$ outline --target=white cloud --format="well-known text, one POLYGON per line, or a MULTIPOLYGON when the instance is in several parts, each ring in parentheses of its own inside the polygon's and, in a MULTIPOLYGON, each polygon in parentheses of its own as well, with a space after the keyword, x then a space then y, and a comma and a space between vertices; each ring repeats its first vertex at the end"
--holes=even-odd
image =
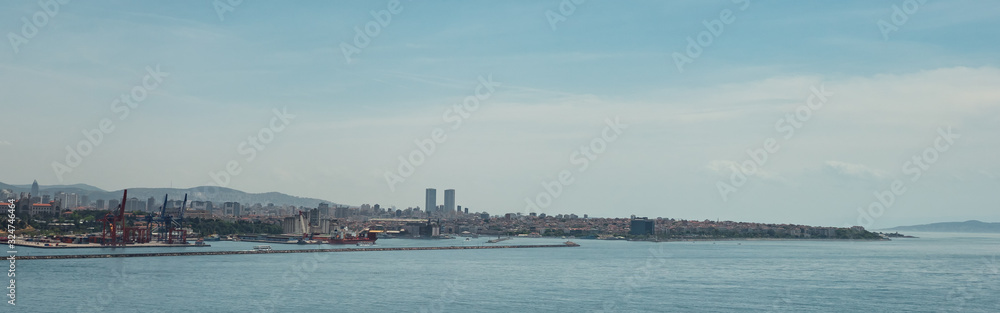
MULTIPOLYGON (((740 169, 741 166, 739 162, 727 160, 711 160, 705 167, 715 174, 723 175, 727 177, 733 173, 734 169, 740 169)), ((748 175, 757 178, 765 179, 780 180, 781 178, 777 173, 758 167, 753 173, 748 175)))
POLYGON ((887 172, 878 169, 874 169, 860 164, 855 164, 839 161, 832 160, 825 162, 825 169, 833 173, 843 176, 865 179, 882 179, 887 177, 887 172))

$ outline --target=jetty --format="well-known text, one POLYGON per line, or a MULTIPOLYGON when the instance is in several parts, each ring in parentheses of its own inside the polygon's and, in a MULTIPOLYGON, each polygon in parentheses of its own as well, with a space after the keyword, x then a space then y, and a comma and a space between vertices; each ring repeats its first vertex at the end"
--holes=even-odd
POLYGON ((114 248, 118 249, 129 248, 154 248, 177 247, 208 247, 211 245, 205 244, 172 244, 155 242, 151 243, 141 243, 129 244, 125 246, 110 246, 93 243, 73 243, 51 242, 23 241, 19 241, 12 244, 15 246, 19 246, 46 249, 72 249, 95 248, 114 248))
POLYGON ((562 244, 538 245, 514 245, 492 246, 458 246, 436 247, 397 247, 383 248, 377 247, 355 248, 323 249, 281 250, 255 250, 188 252, 131 253, 117 254, 94 254, 72 255, 25 256, 17 256, 16 260, 45 260, 68 259, 116 258, 145 257, 186 256, 229 255, 272 254, 305 253, 346 252, 402 251, 431 250, 462 250, 485 249, 504 249, 578 247, 580 245, 572 242, 567 242, 562 244))
POLYGON ((489 243, 497 243, 502 241, 509 240, 512 238, 510 237, 506 237, 504 238, 499 238, 487 241, 489 243))

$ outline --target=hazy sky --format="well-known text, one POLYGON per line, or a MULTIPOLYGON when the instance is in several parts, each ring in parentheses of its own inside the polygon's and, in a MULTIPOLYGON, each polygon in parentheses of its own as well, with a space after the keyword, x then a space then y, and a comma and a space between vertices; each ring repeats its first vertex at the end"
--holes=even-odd
POLYGON ((36 1, 6 1, 0 4, 0 29, 7 39, 0 46, 0 181, 7 183, 90 184, 110 190, 132 187, 189 187, 220 184, 249 192, 275 191, 356 205, 423 206, 424 188, 432 187, 457 190, 457 204, 495 214, 528 211, 526 198, 549 204, 535 211, 622 217, 629 215, 876 227, 971 219, 1000 222, 1000 67, 1000 3, 985 1, 668 1, 401 1, 231 1, 214 1, 75 1, 42 9, 36 1), (239 165, 228 180, 209 174, 223 172, 232 160, 239 165), (414 143, 436 139, 433 152, 425 153, 414 143), (400 157, 420 163, 400 173, 400 157), (67 161, 67 147, 85 156, 67 161), (735 163, 750 166, 734 176, 735 163), (746 150, 757 151, 757 162, 746 150))

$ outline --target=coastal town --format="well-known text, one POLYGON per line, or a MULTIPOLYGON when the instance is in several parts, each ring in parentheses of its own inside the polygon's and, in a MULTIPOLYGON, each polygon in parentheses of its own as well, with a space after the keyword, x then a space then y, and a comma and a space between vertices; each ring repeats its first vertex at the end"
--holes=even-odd
MULTIPOLYGON (((125 220, 129 221, 127 226, 141 228, 161 216, 179 216, 179 228, 188 238, 232 238, 287 234, 324 234, 344 230, 367 230, 383 238, 417 238, 426 239, 483 236, 512 237, 557 237, 589 239, 666 241, 675 240, 774 239, 850 239, 881 240, 889 237, 867 231, 862 226, 844 227, 828 227, 787 224, 680 219, 661 217, 595 217, 573 214, 550 214, 535 212, 514 212, 499 214, 474 212, 455 204, 455 190, 445 190, 445 204, 437 205, 436 189, 428 188, 424 203, 430 210, 414 207, 396 209, 367 204, 353 206, 319 203, 314 207, 254 203, 166 200, 129 198, 124 201, 125 220)), ((18 221, 13 225, 23 234, 29 236, 51 236, 82 235, 100 232, 102 216, 122 205, 119 200, 89 199, 72 194, 60 192, 38 196, 37 182, 31 191, 16 193, 11 190, 2 190, 4 198, 14 202, 0 204, 14 207, 18 221)))

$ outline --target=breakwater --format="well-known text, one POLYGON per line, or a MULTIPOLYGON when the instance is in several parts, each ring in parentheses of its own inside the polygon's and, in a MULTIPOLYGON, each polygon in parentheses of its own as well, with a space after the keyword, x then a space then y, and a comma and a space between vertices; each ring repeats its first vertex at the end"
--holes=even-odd
POLYGON ((194 252, 170 252, 148 253, 110 254, 63 255, 37 256, 19 256, 16 260, 42 260, 65 259, 112 258, 143 257, 186 256, 221 255, 254 254, 309 253, 336 252, 361 252, 384 251, 403 251, 426 250, 460 250, 485 249, 539 248, 576 247, 580 245, 570 242, 569 243, 550 245, 515 245, 493 246, 460 246, 438 247, 422 247, 358 248, 322 249, 282 250, 218 251, 194 252))

